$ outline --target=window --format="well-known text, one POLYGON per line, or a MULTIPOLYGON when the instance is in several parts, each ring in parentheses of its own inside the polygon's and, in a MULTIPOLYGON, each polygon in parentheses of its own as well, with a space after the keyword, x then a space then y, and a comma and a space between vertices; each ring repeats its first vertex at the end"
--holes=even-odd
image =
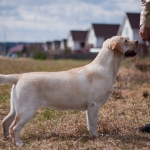
POLYGON ((81 48, 84 48, 85 43, 83 42, 81 42, 80 45, 81 48))

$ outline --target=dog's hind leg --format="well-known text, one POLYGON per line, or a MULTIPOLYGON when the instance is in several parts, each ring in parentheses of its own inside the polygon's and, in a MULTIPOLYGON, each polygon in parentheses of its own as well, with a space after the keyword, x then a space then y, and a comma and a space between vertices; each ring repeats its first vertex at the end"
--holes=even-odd
POLYGON ((87 119, 88 131, 89 129, 90 134, 94 136, 98 136, 97 131, 97 126, 98 118, 98 114, 99 108, 96 103, 92 102, 90 102, 87 107, 86 115, 87 119))
POLYGON ((13 102, 14 98, 14 92, 13 94, 15 86, 12 87, 11 96, 10 103, 11 109, 9 113, 4 119, 2 123, 3 125, 3 130, 4 138, 10 137, 9 136, 9 128, 13 121, 15 117, 15 111, 13 102))
POLYGON ((32 107, 31 109, 27 109, 20 112, 21 111, 16 112, 16 115, 14 120, 11 126, 10 127, 9 131, 11 136, 12 137, 15 144, 19 146, 22 146, 23 144, 21 140, 20 139, 19 135, 20 131, 23 127, 23 126, 27 124, 27 123, 34 115, 36 110, 32 107))
MULTIPOLYGON (((15 118, 9 129, 10 134, 13 139, 14 143, 19 146, 22 146, 23 144, 21 140, 20 139, 19 135, 20 131, 23 127, 23 126, 27 124, 29 120, 33 117, 36 111, 40 106, 41 105, 37 102, 41 101, 36 99, 38 99, 36 95, 28 94, 31 92, 29 91, 23 92, 25 91, 20 92, 16 91, 20 94, 17 95, 17 97, 14 102, 15 109, 16 113, 15 118)), ((32 90, 31 93, 33 92, 32 90)))

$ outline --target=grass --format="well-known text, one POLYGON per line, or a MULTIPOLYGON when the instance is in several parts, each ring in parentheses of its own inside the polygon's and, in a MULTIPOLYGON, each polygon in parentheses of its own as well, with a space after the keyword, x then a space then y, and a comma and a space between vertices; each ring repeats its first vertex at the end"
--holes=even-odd
MULTIPOLYGON (((73 149, 78 150, 89 149, 124 150, 141 150, 145 150, 150 149, 150 134, 141 133, 137 130, 139 126, 142 126, 150 121, 150 70, 143 71, 135 64, 149 65, 150 59, 147 58, 146 60, 142 59, 142 60, 129 59, 123 62, 119 70, 117 79, 114 85, 114 91, 108 102, 99 110, 98 132, 99 134, 98 138, 94 138, 90 136, 87 130, 86 125, 85 112, 77 111, 63 111, 65 112, 56 111, 52 109, 42 108, 37 111, 35 115, 26 126, 22 129, 21 134, 21 138, 25 144, 22 148, 17 147, 13 144, 11 140, 3 140, 2 130, 0 130, 0 149, 16 149, 14 150, 23 149, 27 150, 36 149, 44 150, 49 149, 59 150, 66 149, 73 149)), ((26 59, 0 59, 0 74, 21 73, 25 72, 42 71, 55 71, 66 70, 77 67, 82 66, 90 62, 90 60, 85 61, 65 60, 56 60, 42 61, 26 59)), ((9 94, 11 89, 11 85, 0 86, 0 122, 8 114, 10 107, 9 100, 10 96, 9 94)), ((3 125, 0 123, 1 129, 3 125)))

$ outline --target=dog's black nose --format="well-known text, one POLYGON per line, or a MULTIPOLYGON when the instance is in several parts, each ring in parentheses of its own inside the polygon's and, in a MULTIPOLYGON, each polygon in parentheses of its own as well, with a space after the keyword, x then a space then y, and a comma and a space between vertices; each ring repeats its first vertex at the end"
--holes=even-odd
POLYGON ((138 44, 138 41, 136 41, 134 42, 138 44))

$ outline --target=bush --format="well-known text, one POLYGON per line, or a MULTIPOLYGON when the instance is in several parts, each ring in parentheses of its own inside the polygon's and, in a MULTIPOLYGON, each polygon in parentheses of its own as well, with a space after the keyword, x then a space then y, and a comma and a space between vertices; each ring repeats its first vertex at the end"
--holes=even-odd
POLYGON ((35 59, 45 60, 46 58, 46 54, 41 52, 37 53, 36 52, 33 56, 34 60, 35 59))

